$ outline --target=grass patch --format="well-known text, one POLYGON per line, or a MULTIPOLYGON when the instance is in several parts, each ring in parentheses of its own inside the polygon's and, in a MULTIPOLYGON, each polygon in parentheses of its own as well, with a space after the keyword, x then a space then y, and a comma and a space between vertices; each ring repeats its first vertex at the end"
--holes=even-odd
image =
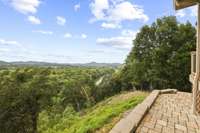
POLYGON ((142 102, 147 95, 147 93, 141 92, 130 92, 128 93, 124 93, 107 99, 102 102, 99 103, 95 106, 86 110, 84 110, 84 115, 82 115, 78 114, 78 118, 77 115, 71 122, 70 126, 65 126, 67 127, 63 130, 55 131, 58 133, 95 133, 93 132, 99 133, 97 132, 105 133, 109 131, 117 122, 121 117, 123 113, 124 112, 130 109, 135 107, 138 104, 142 102))

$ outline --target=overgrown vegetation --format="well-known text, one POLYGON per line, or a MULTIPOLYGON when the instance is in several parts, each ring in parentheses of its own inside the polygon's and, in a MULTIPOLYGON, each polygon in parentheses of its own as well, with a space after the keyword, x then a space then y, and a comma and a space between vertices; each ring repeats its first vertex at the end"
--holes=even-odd
POLYGON ((92 107, 77 113, 73 110, 73 108, 68 107, 63 113, 56 116, 55 117, 55 113, 49 112, 52 113, 47 115, 47 112, 45 112, 41 113, 40 120, 40 131, 46 133, 92 133, 96 132, 102 128, 104 128, 104 130, 100 132, 105 133, 109 131, 116 122, 111 122, 114 118, 119 117, 124 112, 129 109, 134 107, 135 106, 139 103, 146 97, 147 93, 141 92, 130 92, 126 93, 109 98, 104 101, 99 103, 96 105, 92 107), (109 122, 110 126, 105 128, 103 127, 107 124, 108 124, 109 122), (53 118, 48 116, 54 116, 55 120, 53 118))

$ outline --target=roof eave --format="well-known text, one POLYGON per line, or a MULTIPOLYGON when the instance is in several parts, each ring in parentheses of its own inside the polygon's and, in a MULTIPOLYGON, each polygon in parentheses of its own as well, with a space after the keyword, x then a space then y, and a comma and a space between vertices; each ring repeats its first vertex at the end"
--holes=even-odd
POLYGON ((183 9, 184 8, 195 5, 196 4, 200 1, 198 0, 182 0, 182 2, 181 2, 177 0, 173 0, 174 2, 173 1, 175 10, 183 9))

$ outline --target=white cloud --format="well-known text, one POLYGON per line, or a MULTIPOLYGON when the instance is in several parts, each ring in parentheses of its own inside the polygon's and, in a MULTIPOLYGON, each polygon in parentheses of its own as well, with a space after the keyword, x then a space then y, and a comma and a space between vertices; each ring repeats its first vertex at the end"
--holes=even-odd
POLYGON ((21 44, 16 41, 12 41, 3 39, 0 38, 0 45, 9 46, 16 46, 21 47, 21 44))
POLYGON ((87 35, 83 33, 79 35, 73 35, 70 33, 65 33, 64 36, 64 38, 68 38, 79 39, 86 39, 88 36, 87 35))
POLYGON ((65 18, 61 16, 57 16, 56 18, 57 20, 57 24, 62 26, 65 25, 66 21, 66 19, 65 18))
POLYGON ((125 30, 122 30, 121 35, 124 36, 133 37, 134 40, 136 36, 139 31, 135 31, 127 29, 123 29, 125 30))
POLYGON ((41 3, 41 0, 5 0, 8 1, 9 4, 17 11, 28 16, 27 20, 29 21, 33 24, 41 24, 41 23, 40 19, 32 15, 29 14, 33 14, 37 13, 38 8, 41 3))
POLYGON ((109 9, 109 4, 108 0, 93 0, 95 1, 90 4, 92 14, 93 14, 96 20, 99 20, 104 19, 105 15, 104 11, 109 9))
POLYGON ((74 10, 77 11, 80 9, 80 3, 75 5, 74 6, 74 10))
POLYGON ((185 17, 186 13, 185 10, 178 10, 175 15, 175 16, 180 17, 180 18, 185 17))
POLYGON ((37 8, 38 8, 41 2, 39 1, 41 0, 10 0, 10 3, 13 8, 21 13, 26 14, 31 13, 33 14, 37 12, 37 8))
POLYGON ((110 49, 102 49, 98 48, 98 49, 89 50, 88 53, 91 54, 111 54, 111 53, 115 54, 119 53, 123 53, 125 52, 119 49, 112 49, 114 50, 110 49))
POLYGON ((18 42, 13 40, 9 40, 1 38, 0 39, 0 48, 1 50, 0 51, 5 52, 9 52, 14 50, 19 51, 19 50, 22 51, 26 51, 26 49, 22 44, 18 42))
POLYGON ((32 32, 39 33, 47 35, 52 35, 54 33, 52 31, 48 31, 40 30, 36 30, 32 32))
POLYGON ((123 48, 130 49, 131 47, 131 43, 130 38, 119 36, 121 37, 117 37, 105 38, 98 38, 96 42, 98 43, 96 44, 106 45, 107 46, 111 46, 117 48, 123 48))
POLYGON ((149 20, 148 16, 144 13, 144 9, 141 7, 130 2, 126 0, 92 0, 94 1, 90 4, 90 8, 93 15, 94 16, 89 22, 101 21, 118 24, 121 24, 122 21, 129 20, 129 21, 136 20, 143 20, 141 21, 146 22, 149 20))
POLYGON ((95 53, 93 54, 100 53, 107 53, 111 52, 106 49, 95 49, 93 50, 88 51, 88 53, 93 53, 91 54, 95 53))
POLYGON ((110 11, 110 15, 111 14, 108 18, 109 19, 113 21, 113 20, 119 22, 123 21, 124 20, 136 20, 134 19, 143 20, 145 23, 149 19, 147 15, 144 14, 144 10, 140 7, 138 5, 134 5, 127 1, 128 2, 123 2, 116 5, 115 8, 110 11))
POLYGON ((73 37, 75 39, 86 39, 88 36, 87 35, 83 33, 79 35, 73 35, 70 33, 65 33, 64 36, 64 38, 72 38, 73 37))
POLYGON ((28 16, 28 21, 32 23, 33 24, 38 24, 36 25, 40 24, 41 24, 41 23, 40 19, 34 16, 28 16))
POLYGON ((10 52, 11 50, 7 48, 0 48, 0 52, 10 52))
POLYGON ((81 38, 84 39, 88 38, 87 37, 87 35, 85 34, 81 34, 81 38))
POLYGON ((101 45, 110 46, 115 48, 126 49, 130 49, 132 46, 132 40, 134 40, 138 32, 139 31, 126 30, 122 30, 121 35, 116 37, 104 38, 98 38, 96 41, 96 43, 101 45))
POLYGON ((102 28, 109 29, 117 29, 122 27, 118 24, 114 23, 109 23, 103 22, 101 26, 102 28))
POLYGON ((64 36, 64 38, 72 38, 72 35, 70 33, 66 33, 64 36))

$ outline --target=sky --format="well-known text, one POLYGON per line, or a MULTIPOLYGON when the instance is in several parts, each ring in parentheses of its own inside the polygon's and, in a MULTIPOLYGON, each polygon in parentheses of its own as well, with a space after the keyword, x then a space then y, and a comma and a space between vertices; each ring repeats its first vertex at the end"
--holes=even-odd
POLYGON ((146 0, 0 0, 0 60, 11 62, 12 61, 37 61, 63 63, 86 63, 90 62, 107 63, 123 63, 133 46, 132 41, 136 36, 142 26, 149 25, 157 19, 164 16, 175 15, 179 21, 183 23, 187 21, 194 23, 196 22, 197 10, 196 6, 191 7, 178 11, 174 11, 172 0, 152 0, 154 1, 146 0))

